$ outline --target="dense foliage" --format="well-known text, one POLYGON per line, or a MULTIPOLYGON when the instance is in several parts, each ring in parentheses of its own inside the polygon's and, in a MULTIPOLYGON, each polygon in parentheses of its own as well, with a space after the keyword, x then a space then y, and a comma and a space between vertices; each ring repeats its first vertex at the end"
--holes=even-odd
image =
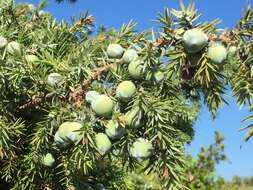
MULTIPOLYGON (((191 188, 191 184, 187 184, 189 173, 185 172, 189 161, 184 152, 185 143, 190 143, 194 135, 193 125, 198 116, 202 99, 214 118, 219 107, 226 103, 224 96, 226 86, 231 85, 239 105, 252 105, 252 73, 251 69, 252 37, 252 11, 248 5, 245 15, 234 30, 224 31, 216 27, 220 20, 203 23, 196 22, 199 16, 192 3, 186 8, 181 2, 181 10, 168 9, 156 19, 161 25, 160 32, 148 31, 137 33, 134 30, 135 23, 124 24, 119 31, 109 30, 102 27, 98 30, 96 35, 91 35, 94 18, 86 14, 71 23, 63 21, 59 23, 48 13, 41 11, 46 5, 46 1, 42 1, 37 7, 27 4, 16 5, 12 0, 0 0, 0 48, 1 53, 0 68, 0 178, 10 189, 104 189, 127 189, 124 179, 124 172, 140 167, 147 173, 153 173, 159 178, 162 188, 174 190, 191 188)), ((253 129, 251 125, 247 139, 251 138, 253 129)), ((212 149, 207 151, 217 151, 212 149)))
MULTIPOLYGON (((217 132, 215 134, 215 142, 207 147, 206 148, 202 147, 196 158, 194 158, 188 154, 187 158, 187 165, 184 172, 187 176, 186 185, 188 187, 192 190, 199 190, 197 189, 206 190, 222 189, 223 186, 227 187, 224 179, 216 175, 215 170, 216 165, 220 162, 226 160, 226 157, 224 153, 224 146, 223 141, 224 139, 222 135, 217 132), (221 183, 221 180, 223 180, 222 186, 221 183)), ((137 170, 133 173, 128 174, 127 181, 130 187, 132 187, 128 189, 132 189, 136 190, 140 189, 153 190, 157 190, 162 189, 161 183, 158 177, 154 174, 150 174, 148 175, 141 173, 142 172, 137 170)))
MULTIPOLYGON (((224 138, 222 134, 215 132, 215 142, 207 147, 202 147, 196 157, 192 157, 191 155, 187 155, 187 165, 185 168, 185 172, 187 175, 186 186, 193 190, 199 190, 197 189, 206 190, 249 190, 253 189, 253 182, 252 177, 244 177, 234 176, 231 181, 227 181, 221 176, 216 173, 216 166, 221 162, 226 162, 230 159, 228 157, 227 159, 224 151, 225 149, 224 142, 224 138)), ((163 189, 160 181, 158 177, 154 173, 148 174, 143 173, 138 167, 134 172, 127 173, 125 178, 127 185, 128 189, 138 190, 142 189, 149 190, 158 190, 163 189)))

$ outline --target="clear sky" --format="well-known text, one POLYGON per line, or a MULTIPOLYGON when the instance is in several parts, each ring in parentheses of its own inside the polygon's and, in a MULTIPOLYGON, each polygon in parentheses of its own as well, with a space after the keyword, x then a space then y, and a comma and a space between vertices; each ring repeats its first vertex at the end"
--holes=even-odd
MULTIPOLYGON (((196 134, 195 139, 189 148, 188 146, 186 150, 195 156, 201 146, 206 146, 213 142, 214 133, 215 129, 221 131, 225 136, 226 153, 230 161, 221 164, 217 167, 218 173, 225 177, 226 179, 230 179, 233 175, 248 176, 253 175, 253 166, 252 162, 253 156, 253 139, 247 143, 243 143, 244 133, 237 130, 244 124, 239 121, 247 114, 247 110, 243 109, 239 110, 236 106, 234 99, 228 97, 227 99, 230 104, 219 110, 218 117, 215 121, 212 121, 209 116, 207 109, 203 107, 200 117, 195 126, 196 134)), ((58 4, 53 1, 55 0, 49 0, 49 5, 46 10, 52 13, 58 20, 65 19, 69 20, 71 16, 79 16, 79 14, 88 11, 96 18, 96 25, 103 25, 110 28, 110 27, 119 28, 122 24, 127 22, 132 19, 138 23, 136 29, 139 31, 157 27, 152 20, 154 20, 158 12, 162 12, 164 7, 175 8, 179 7, 178 0, 80 0, 74 4, 66 3, 58 4)), ((224 22, 218 27, 233 27, 239 19, 245 5, 247 1, 245 0, 195 0, 198 9, 202 14, 200 21, 206 21, 219 18, 224 22)), ((18 0, 15 2, 28 2, 36 4, 40 1, 36 0, 18 0)), ((253 0, 248 0, 250 2, 253 4, 253 0)))

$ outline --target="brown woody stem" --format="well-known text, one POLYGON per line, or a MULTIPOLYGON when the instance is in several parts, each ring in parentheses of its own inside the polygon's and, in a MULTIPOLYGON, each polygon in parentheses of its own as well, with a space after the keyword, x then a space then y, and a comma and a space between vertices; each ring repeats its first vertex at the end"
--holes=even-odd
MULTIPOLYGON (((70 89, 71 92, 69 94, 70 98, 75 102, 73 103, 77 106, 80 106, 81 102, 82 101, 86 91, 93 81, 95 80, 103 74, 103 73, 109 71, 112 66, 112 64, 107 64, 109 65, 104 65, 93 70, 91 74, 87 79, 83 81, 80 87, 74 89, 70 89)), ((37 96, 33 97, 30 101, 19 107, 20 110, 29 108, 34 107, 39 105, 43 102, 47 101, 52 98, 53 94, 47 94, 43 96, 37 96)))
POLYGON ((81 85, 81 86, 75 89, 71 89, 70 96, 70 97, 74 102, 74 104, 78 107, 80 107, 86 91, 93 81, 97 79, 105 72, 106 72, 111 69, 111 68, 113 64, 110 64, 99 67, 93 70, 91 74, 88 79, 84 80, 81 85))

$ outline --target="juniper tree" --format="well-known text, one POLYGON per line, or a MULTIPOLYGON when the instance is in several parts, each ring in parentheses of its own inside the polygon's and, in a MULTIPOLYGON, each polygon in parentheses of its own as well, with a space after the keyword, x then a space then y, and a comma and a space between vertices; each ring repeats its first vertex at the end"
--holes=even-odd
POLYGON ((103 189, 103 185, 108 189, 126 189, 123 177, 125 172, 142 165, 144 171, 156 173, 165 189, 187 189, 185 168, 187 161, 184 151, 184 145, 191 142, 194 135, 193 124, 198 116, 202 98, 214 118, 219 107, 226 103, 224 97, 226 85, 231 85, 239 104, 251 103, 251 30, 252 10, 248 7, 245 15, 234 29, 222 31, 216 26, 219 20, 202 23, 197 22, 199 15, 192 2, 187 8, 181 2, 181 10, 167 9, 156 18, 161 25, 160 32, 148 31, 134 32, 135 22, 130 22, 123 25, 119 31, 101 28, 96 35, 91 35, 94 18, 86 14, 68 24, 64 21, 58 22, 48 13, 40 12, 46 4, 44 0, 36 7, 26 4, 16 5, 12 0, 1 1, 0 16, 1 51, 0 70, 1 77, 0 88, 0 110, 1 114, 0 127, 0 175, 3 182, 11 189, 103 189))
POLYGON ((221 189, 221 185, 217 182, 217 177, 215 174, 215 170, 216 165, 220 163, 222 161, 226 160, 226 156, 224 153, 224 142, 223 144, 224 139, 223 135, 217 132, 215 132, 215 142, 207 147, 205 149, 203 146, 198 154, 196 159, 195 159, 190 156, 188 157, 189 161, 189 163, 187 167, 186 172, 188 175, 188 185, 192 190, 199 189, 207 190, 216 189, 221 189))

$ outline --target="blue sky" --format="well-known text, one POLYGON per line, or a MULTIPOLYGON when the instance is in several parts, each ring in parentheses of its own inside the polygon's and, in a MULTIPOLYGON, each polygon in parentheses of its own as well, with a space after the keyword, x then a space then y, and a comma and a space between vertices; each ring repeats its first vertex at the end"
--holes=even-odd
MULTIPOLYGON (((247 143, 243 143, 244 133, 237 130, 244 124, 239 121, 248 114, 247 109, 238 109, 233 98, 227 96, 227 99, 230 105, 226 106, 219 110, 218 117, 216 120, 212 121, 206 108, 202 109, 200 117, 195 126, 196 134, 195 138, 190 147, 187 147, 187 151, 195 155, 199 150, 201 146, 206 146, 213 142, 213 135, 215 130, 221 131, 225 136, 226 153, 229 159, 230 160, 217 166, 218 173, 225 177, 226 179, 230 179, 233 175, 248 176, 253 175, 253 166, 252 162, 253 152, 253 139, 247 143)), ((107 27, 119 28, 122 24, 127 22, 132 19, 138 23, 136 29, 139 31, 157 27, 152 20, 154 20, 158 12, 162 12, 165 7, 174 8, 178 8, 178 0, 80 0, 74 4, 64 3, 57 5, 53 0, 49 0, 49 5, 46 10, 52 13, 58 20, 65 19, 69 20, 71 16, 79 16, 79 14, 88 11, 96 18, 96 25, 100 25, 102 24, 107 27)), ((246 4, 246 0, 195 0, 198 9, 202 14, 200 21, 206 21, 219 18, 223 21, 219 26, 220 28, 233 27, 239 19, 244 7, 246 4)), ((18 0, 15 2, 28 2, 36 4, 40 1, 36 0, 18 0)), ((253 0, 248 1, 253 4, 253 0)))

